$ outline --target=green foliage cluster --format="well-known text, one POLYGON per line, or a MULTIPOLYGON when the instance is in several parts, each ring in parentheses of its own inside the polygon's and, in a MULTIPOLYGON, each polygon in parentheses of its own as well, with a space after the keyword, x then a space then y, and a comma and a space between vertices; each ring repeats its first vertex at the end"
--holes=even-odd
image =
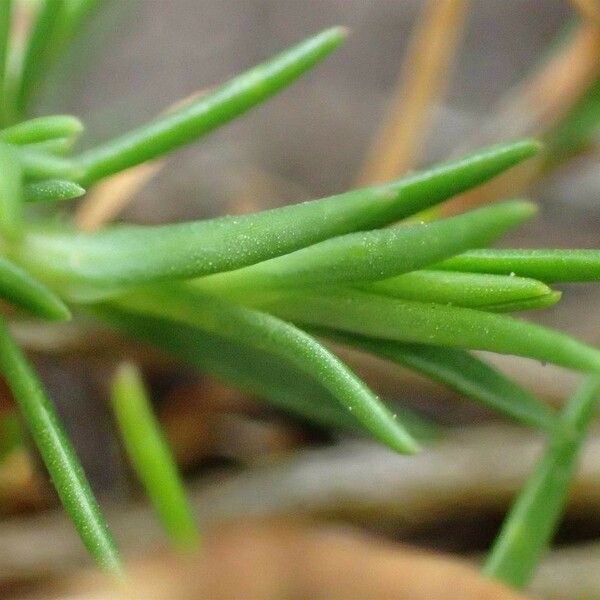
MULTIPOLYGON (((33 202, 61 203, 79 196, 102 179, 161 156, 202 137, 280 91, 338 47, 347 36, 343 27, 326 30, 239 76, 184 107, 80 154, 71 148, 83 128, 78 118, 60 115, 26 119, 44 71, 73 36, 95 3, 89 0, 44 0, 41 4, 20 60, 15 62, 10 23, 16 2, 0 1, 0 262, 0 296, 16 307, 43 319, 67 320, 73 312, 95 316, 107 325, 151 344, 282 409, 329 427, 356 429, 401 453, 419 452, 419 428, 371 391, 327 346, 328 341, 351 346, 422 373, 511 418, 546 432, 550 447, 507 522, 486 568, 489 574, 523 586, 558 520, 572 468, 596 402, 600 369, 600 350, 567 335, 506 314, 551 306, 561 298, 549 283, 600 279, 600 250, 492 250, 488 245, 535 214, 534 204, 514 199, 445 219, 423 222, 408 218, 485 182, 541 151, 538 142, 526 140, 493 147, 393 182, 249 215, 148 227, 115 224, 95 233, 78 232, 71 222, 42 219, 30 210, 33 202), (554 363, 590 376, 561 415, 473 353, 474 349, 517 355, 554 363)), ((0 366, 64 504, 86 546, 101 566, 118 572, 120 563, 115 546, 75 454, 39 381, 2 322, 0 326, 0 366)), ((166 527, 180 546, 196 544, 197 534, 169 453, 149 407, 139 376, 131 366, 122 368, 115 381, 113 403, 126 447, 166 527)))

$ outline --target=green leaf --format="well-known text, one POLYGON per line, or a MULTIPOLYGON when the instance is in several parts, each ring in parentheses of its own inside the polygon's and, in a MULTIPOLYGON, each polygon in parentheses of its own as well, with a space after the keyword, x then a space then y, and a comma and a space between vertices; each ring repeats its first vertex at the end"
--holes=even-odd
POLYGON ((24 121, 1 130, 0 131, 0 140, 11 144, 20 145, 32 144, 52 140, 56 138, 74 138, 83 131, 83 125, 80 120, 75 117, 67 115, 54 115, 52 116, 42 117, 24 121))
MULTIPOLYGON (((53 138, 39 142, 28 144, 25 146, 25 150, 32 151, 36 154, 48 155, 63 156, 70 152, 75 142, 75 138, 61 137, 53 138)), ((70 166, 68 163, 68 167, 70 170, 70 166)))
MULTIPOLYGON (((72 160, 40 150, 37 144, 32 145, 14 146, 18 154, 22 166, 25 179, 29 181, 33 180, 60 179, 75 181, 78 179, 78 172, 72 160)), ((54 138, 57 140, 62 138, 54 138)))
POLYGON ((25 48, 21 72, 18 83, 15 101, 16 113, 22 116, 28 109, 33 95, 37 90, 41 79, 48 67, 48 60, 55 30, 59 23, 66 3, 65 0, 41 0, 41 5, 34 23, 25 48))
POLYGON ((534 279, 519 277, 447 271, 420 270, 364 285, 359 289, 402 299, 475 308, 496 312, 505 312, 528 308, 541 308, 557 302, 560 298, 560 293, 554 291, 543 283, 534 279))
POLYGON ((52 320, 70 320, 71 313, 64 303, 41 283, 33 278, 27 273, 3 257, 0 257, 0 296, 5 299, 39 317, 52 320))
POLYGON ((569 488, 585 437, 596 412, 600 387, 600 378, 595 376, 586 379, 566 406, 561 417, 561 426, 552 437, 538 463, 513 505, 494 544, 484 568, 484 573, 520 589, 528 584, 541 557, 552 539, 565 505, 569 488))
POLYGON ((148 292, 140 291, 119 299, 116 305, 126 309, 166 318, 189 324, 254 348, 274 354, 317 380, 332 394, 343 407, 353 414, 374 437, 398 452, 413 453, 418 450, 418 445, 403 427, 380 401, 346 365, 309 335, 290 324, 265 313, 228 303, 216 298, 205 295, 181 285, 170 289, 157 287, 148 292))
POLYGON ((326 330, 319 333, 326 337, 371 353, 409 368, 445 385, 484 406, 528 425, 548 431, 554 431, 559 423, 555 411, 532 394, 483 361, 463 350, 452 348, 443 348, 420 344, 409 344, 370 338, 326 330))
POLYGON ((323 289, 312 291, 296 291, 288 294, 281 292, 278 298, 273 297, 259 304, 261 309, 300 324, 331 328, 372 337, 407 342, 482 350, 527 357, 585 372, 600 372, 600 351, 565 334, 507 316, 466 308, 401 300, 367 293, 357 290, 330 290, 323 289))
POLYGON ((388 229, 354 233, 330 239, 286 255, 229 273, 220 274, 198 281, 199 286, 210 291, 223 288, 228 289, 256 290, 261 287, 301 287, 318 284, 352 283, 377 280, 417 269, 470 248, 486 245, 510 229, 535 214, 535 206, 527 202, 511 201, 483 208, 452 218, 388 229))
POLYGON ((85 194, 86 190, 79 185, 73 182, 65 180, 47 180, 28 184, 24 188, 24 200, 27 202, 47 202, 64 201, 80 197, 85 194))
POLYGON ((18 238, 22 232, 23 218, 23 205, 22 172, 20 163, 18 157, 9 145, 0 142, 0 232, 10 239, 18 238))
POLYGON ((112 383, 111 401, 112 406, 126 450, 140 480, 143 484, 165 530, 174 546, 185 551, 197 549, 200 539, 192 510, 186 498, 185 489, 166 439, 154 414, 140 373, 134 365, 124 362, 119 368, 112 383))
POLYGON ((0 320, 0 370, 21 410, 25 421, 38 448, 63 504, 87 549, 101 567, 112 572, 120 573, 121 568, 118 553, 107 526, 69 440, 62 427, 58 417, 40 382, 22 354, 11 338, 4 323, 0 320))
POLYGON ((545 135, 546 151, 551 163, 566 159, 591 144, 600 131, 600 76, 593 83, 583 96, 560 122, 545 135))
POLYGON ((88 185, 102 178, 154 158, 199 138, 257 105, 288 85, 324 58, 345 40, 347 33, 344 28, 335 27, 323 31, 291 48, 267 62, 257 66, 188 106, 158 118, 148 124, 82 154, 78 161, 84 172, 81 182, 88 185))
POLYGON ((11 42, 10 38, 13 4, 12 0, 2 0, 0 3, 0 123, 5 124, 7 116, 7 69, 11 42))
POLYGON ((16 262, 20 262, 50 284, 60 286, 61 292, 80 298, 106 293, 121 287, 156 281, 189 278, 236 269, 287 253, 337 235, 386 225, 480 183, 535 153, 537 146, 534 142, 526 141, 495 147, 389 184, 349 192, 328 198, 270 210, 250 215, 154 227, 116 227, 91 234, 58 230, 32 230, 25 238, 22 244, 11 249, 16 262))
MULTIPOLYGON (((333 397, 331 393, 313 378, 276 355, 179 322, 138 314, 120 309, 112 305, 95 305, 86 307, 87 312, 133 337, 149 343, 177 358, 247 393, 263 399, 276 408, 329 428, 361 430, 369 434, 362 424, 333 397)), ((400 418, 412 436, 418 439, 430 439, 439 435, 439 428, 432 423, 406 410, 402 410, 400 418)))
POLYGON ((436 269, 444 269, 467 272, 491 273, 535 278, 548 283, 561 282, 596 281, 600 280, 600 249, 483 249, 473 250, 447 260, 435 266, 436 269))

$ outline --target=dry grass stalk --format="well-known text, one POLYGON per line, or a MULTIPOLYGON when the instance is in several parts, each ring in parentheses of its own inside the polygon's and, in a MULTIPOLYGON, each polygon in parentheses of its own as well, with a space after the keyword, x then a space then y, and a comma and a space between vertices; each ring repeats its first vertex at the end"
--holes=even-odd
POLYGON ((402 67, 401 74, 386 115, 366 159, 357 181, 358 186, 387 181, 416 166, 420 158, 431 117, 432 109, 440 99, 444 91, 465 19, 467 4, 466 0, 431 0, 426 7, 413 35, 402 67))

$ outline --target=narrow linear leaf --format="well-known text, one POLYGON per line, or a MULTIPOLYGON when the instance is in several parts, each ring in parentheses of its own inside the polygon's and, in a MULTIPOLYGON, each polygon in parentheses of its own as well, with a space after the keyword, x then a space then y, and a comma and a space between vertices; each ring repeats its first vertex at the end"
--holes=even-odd
POLYGON ((83 125, 79 119, 75 117, 67 115, 53 115, 24 121, 1 130, 0 131, 0 140, 10 144, 21 145, 32 144, 60 138, 67 138, 71 139, 80 134, 83 130, 83 125))
POLYGON ((154 414, 140 373, 134 365, 127 363, 122 363, 117 371, 112 384, 111 400, 112 406, 126 450, 138 476, 145 488, 165 530, 174 546, 182 551, 195 550, 199 546, 200 538, 196 523, 190 506, 186 498, 185 489, 166 439, 154 414))
POLYGON ((0 3, 0 123, 3 124, 6 122, 7 114, 6 115, 7 108, 6 104, 7 100, 7 70, 10 47, 10 38, 12 15, 13 4, 12 0, 3 0, 0 3))
POLYGON ((119 555, 104 518, 95 499, 69 440, 63 430, 58 417, 40 382, 19 349, 11 338, 4 323, 0 320, 0 371, 5 378, 23 415, 25 421, 38 448, 63 504, 87 549, 101 567, 109 571, 120 573, 121 569, 119 555))
POLYGON ((1 297, 41 318, 53 320, 68 320, 71 316, 69 309, 55 294, 20 268, 4 258, 0 256, 0 297, 1 297))
POLYGON ((381 402, 346 365, 309 335, 293 326, 268 314, 238 306, 189 290, 183 285, 171 289, 153 288, 150 293, 138 292, 119 299, 117 305, 123 308, 170 319, 189 324, 280 357, 320 382, 338 401, 343 407, 353 414, 376 439, 401 453, 415 453, 418 449, 417 443, 381 402))
POLYGON ((454 348, 443 348, 420 344, 408 344, 365 337, 325 330, 320 333, 326 337, 371 353, 412 369, 445 385, 484 406, 528 425, 547 431, 555 431, 558 425, 558 418, 555 411, 528 391, 509 379, 505 375, 482 360, 463 350, 454 348))
MULTIPOLYGON (((225 338, 192 326, 173 321, 122 310, 112 305, 92 305, 85 310, 110 325, 140 340, 147 342, 181 360, 247 393, 263 399, 276 408, 329 428, 356 430, 361 430, 370 435, 361 423, 334 398, 330 392, 310 376, 273 354, 225 338)), ((430 439, 440 434, 440 427, 406 410, 402 410, 400 418, 411 435, 417 439, 430 439)))
POLYGON ((259 305, 261 309, 297 323, 330 328, 377 338, 407 342, 482 350, 527 357, 585 372, 600 372, 600 351, 563 333, 505 315, 495 314, 473 309, 395 299, 354 290, 322 290, 310 292, 303 290, 288 294, 281 293, 279 299, 272 298, 259 305))
POLYGON ((552 437, 543 454, 512 507, 493 546, 484 568, 485 573, 514 587, 523 588, 528 584, 539 561, 553 537, 566 502, 569 488, 580 453, 581 448, 597 408, 598 397, 600 393, 600 378, 595 376, 586 379, 565 407, 561 420, 561 426, 552 437))
POLYGON ((490 312, 513 312, 534 310, 538 310, 550 307, 559 302, 562 296, 562 293, 558 291, 551 291, 544 295, 534 298, 519 300, 497 304, 486 305, 485 307, 480 307, 480 309, 490 312))
POLYGON ((66 0, 62 8, 59 18, 55 21, 51 39, 47 41, 44 57, 44 66, 47 70, 52 67, 61 56, 72 41, 79 34, 86 19, 102 4, 100 0, 66 0))
POLYGON ((24 201, 29 202, 49 202, 64 201, 80 197, 85 194, 85 189, 73 182, 65 180, 47 180, 28 184, 24 188, 24 201))
POLYGON ((436 269, 446 269, 460 271, 503 274, 508 275, 513 274, 525 277, 532 277, 549 283, 558 282, 594 281, 600 280, 600 249, 485 249, 470 251, 447 260, 435 266, 436 269))
POLYGON ((583 96, 562 120, 550 131, 545 135, 546 153, 550 164, 566 159, 580 151, 591 144, 600 131, 600 76, 594 82, 583 96))
POLYGON ((360 287, 365 291, 403 299, 482 309, 489 311, 509 311, 527 308, 541 308, 554 303, 560 299, 560 293, 554 291, 543 283, 534 279, 519 277, 447 271, 421 270, 370 283, 360 287))
POLYGON ((74 181, 78 180, 78 172, 72 160, 64 157, 41 150, 37 144, 30 144, 32 145, 15 146, 21 163, 26 180, 30 181, 52 179, 64 179, 74 181))
POLYGON ((101 146, 91 149, 80 156, 78 161, 84 172, 82 183, 88 185, 102 178, 159 156, 196 139, 245 112, 285 87, 324 58, 345 40, 347 33, 344 28, 334 27, 309 38, 265 63, 257 66, 183 109, 170 113, 101 146))
MULTIPOLYGON (((243 216, 154 227, 122 227, 91 233, 39 230, 30 232, 21 245, 12 248, 16 262, 21 262, 51 285, 61 285, 61 292, 80 297, 124 286, 163 280, 195 277, 232 270, 288 253, 337 235, 386 225, 480 183, 535 153, 537 146, 534 142, 525 141, 492 148, 422 173, 385 185, 353 191, 328 198, 243 216)), ((44 178, 74 178, 64 175, 51 175, 44 178)))
POLYGON ((40 7, 27 42, 24 54, 20 77, 18 82, 15 103, 17 115, 23 115, 29 108, 33 94, 39 85, 41 77, 48 68, 48 58, 55 29, 60 21, 66 3, 65 0, 41 0, 40 7))
POLYGON ((0 232, 10 239, 18 238, 22 232, 23 220, 23 191, 22 172, 19 160, 15 153, 8 144, 0 143, 0 232))
MULTIPOLYGON (((28 144, 24 146, 24 150, 31 151, 35 154, 50 155, 62 157, 72 150, 72 148, 76 140, 72 137, 57 137, 42 141, 28 144)), ((62 169, 66 172, 70 169, 70 165, 68 163, 68 169, 62 169)))
POLYGON ((216 288, 238 288, 255 289, 259 287, 301 287, 314 284, 352 283, 377 280, 417 269, 470 248, 484 246, 504 233, 535 214, 535 206, 530 203, 519 201, 511 201, 483 208, 452 218, 388 229, 354 233, 330 239, 286 255, 233 272, 215 275, 198 281, 200 287, 212 291, 216 288))

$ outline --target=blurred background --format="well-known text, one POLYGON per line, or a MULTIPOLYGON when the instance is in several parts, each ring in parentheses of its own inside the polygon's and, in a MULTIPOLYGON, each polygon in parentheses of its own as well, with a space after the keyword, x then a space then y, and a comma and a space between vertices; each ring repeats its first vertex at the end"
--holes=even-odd
MULTIPOLYGON (((139 189, 118 218, 141 223, 157 223, 252 211, 336 193, 382 176, 369 171, 369 155, 383 151, 376 141, 382 127, 394 127, 394 112, 413 109, 408 91, 428 68, 439 86, 425 85, 412 116, 416 124, 400 162, 385 178, 471 151, 479 146, 532 134, 551 140, 552 153, 531 172, 519 173, 476 198, 464 199, 464 206, 504 197, 530 196, 540 203, 540 217, 502 242, 513 246, 599 247, 600 183, 598 136, 590 126, 582 146, 565 153, 555 133, 600 74, 600 9, 593 1, 519 0, 458 2, 444 17, 440 3, 415 0, 126 0, 105 2, 40 93, 39 113, 74 113, 88 125, 82 148, 147 121, 179 99, 213 86, 320 29, 341 23, 353 32, 344 47, 285 92, 199 143, 168 158, 166 165, 139 189), (447 46, 436 60, 426 41, 441 36, 447 46)), ((414 375, 357 354, 343 354, 377 391, 386 397, 450 427, 450 433, 421 456, 408 462, 366 442, 315 428, 132 343, 89 325, 68 330, 41 329, 24 323, 19 331, 63 416, 95 488, 112 509, 111 520, 123 546, 135 558, 161 546, 159 531, 125 463, 106 405, 107 382, 119 358, 132 356, 142 365, 167 434, 188 481, 200 517, 207 522, 288 515, 313 522, 351 526, 389 540, 455 553, 476 560, 492 541, 513 493, 517 490, 542 444, 535 434, 501 422, 452 393, 414 375)), ((20 459, 21 479, 5 472, 0 478, 0 583, 13 598, 87 563, 33 455, 20 459)), ((600 598, 600 580, 590 567, 600 553, 594 542, 600 535, 600 432, 595 433, 586 453, 565 524, 533 590, 540 598, 600 598)), ((572 285, 558 306, 530 317, 572 332, 595 344, 600 342, 599 296, 590 285, 572 285)), ((566 372, 527 361, 493 357, 495 363, 553 403, 560 403, 576 381, 566 372)))

